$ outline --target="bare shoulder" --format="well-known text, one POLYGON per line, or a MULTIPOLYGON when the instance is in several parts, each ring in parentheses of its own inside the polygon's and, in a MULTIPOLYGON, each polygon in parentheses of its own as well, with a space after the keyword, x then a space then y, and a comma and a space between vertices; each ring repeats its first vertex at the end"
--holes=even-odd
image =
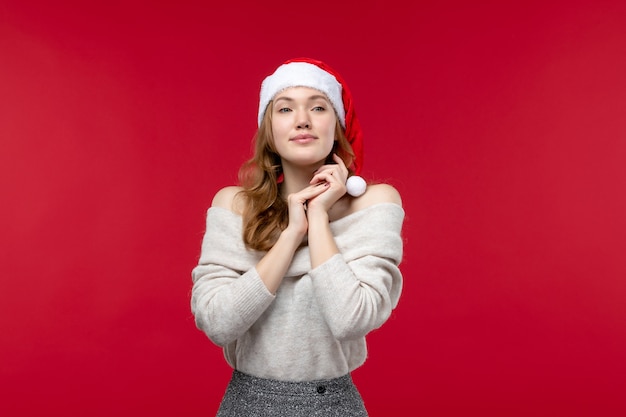
POLYGON ((392 185, 380 183, 382 184, 374 184, 368 185, 365 193, 359 197, 353 199, 351 212, 357 211, 376 204, 385 203, 391 203, 396 204, 402 207, 402 201, 399 192, 392 185))
POLYGON ((212 207, 220 207, 232 211, 236 213, 241 213, 242 203, 242 198, 239 193, 244 189, 239 186, 228 186, 219 190, 215 195, 212 201, 212 207))

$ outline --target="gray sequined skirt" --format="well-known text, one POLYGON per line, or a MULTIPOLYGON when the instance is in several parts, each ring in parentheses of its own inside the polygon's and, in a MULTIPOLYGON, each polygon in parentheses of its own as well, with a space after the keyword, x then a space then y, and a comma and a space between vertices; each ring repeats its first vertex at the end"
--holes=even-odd
POLYGON ((335 416, 348 417, 364 417, 368 415, 361 397, 349 374, 335 379, 314 381, 298 382, 279 381, 254 377, 235 370, 222 401, 216 417, 271 417, 275 416, 296 417, 309 417, 318 416, 331 417, 335 416))

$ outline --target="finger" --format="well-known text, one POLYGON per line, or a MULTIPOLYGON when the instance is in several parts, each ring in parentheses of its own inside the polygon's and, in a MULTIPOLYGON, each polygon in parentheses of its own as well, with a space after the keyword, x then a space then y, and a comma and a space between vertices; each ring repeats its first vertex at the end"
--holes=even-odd
POLYGON ((344 162, 337 154, 333 154, 333 160, 335 160, 343 176, 343 179, 346 180, 348 176, 349 172, 349 171, 344 162))
POLYGON ((298 202, 299 205, 314 197, 324 192, 327 188, 329 184, 324 181, 311 185, 298 192, 293 194, 288 197, 288 200, 291 201, 298 202))
POLYGON ((321 172, 325 170, 333 170, 338 168, 339 167, 345 168, 345 165, 341 159, 338 155, 333 153, 331 156, 332 158, 336 163, 334 163, 330 162, 321 166, 312 173, 316 174, 321 172))
POLYGON ((342 158, 341 158, 335 153, 333 153, 332 157, 339 167, 341 167, 342 171, 345 170, 347 173, 347 169, 345 164, 342 158))
POLYGON ((323 181, 331 182, 336 183, 345 183, 348 173, 347 169, 342 162, 340 166, 339 164, 326 165, 320 168, 315 174, 311 180, 309 184, 314 184, 323 181))
POLYGON ((333 175, 333 171, 329 170, 325 170, 323 171, 318 173, 311 179, 310 183, 314 186, 318 184, 325 183, 335 182, 340 181, 337 177, 340 175, 333 175))

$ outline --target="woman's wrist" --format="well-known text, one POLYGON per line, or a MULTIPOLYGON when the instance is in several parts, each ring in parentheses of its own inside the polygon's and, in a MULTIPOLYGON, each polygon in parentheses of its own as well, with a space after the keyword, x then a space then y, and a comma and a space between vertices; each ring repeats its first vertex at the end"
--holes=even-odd
POLYGON ((280 234, 278 240, 286 243, 291 242, 295 249, 301 244, 302 240, 307 234, 306 228, 304 231, 296 230, 294 227, 288 226, 280 234))
POLYGON ((311 208, 307 213, 307 218, 309 226, 309 230, 319 224, 326 225, 329 221, 329 216, 327 211, 323 209, 315 209, 311 208))

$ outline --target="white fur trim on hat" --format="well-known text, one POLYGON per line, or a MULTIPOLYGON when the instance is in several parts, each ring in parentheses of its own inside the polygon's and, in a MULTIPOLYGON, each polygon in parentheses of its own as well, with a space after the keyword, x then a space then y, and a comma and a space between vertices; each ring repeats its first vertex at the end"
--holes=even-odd
POLYGON ((323 93, 327 96, 334 108, 341 125, 345 128, 345 112, 342 99, 342 86, 333 75, 325 71, 316 65, 304 62, 292 62, 278 67, 275 72, 263 81, 261 86, 258 116, 258 125, 260 126, 262 120, 268 104, 279 92, 291 87, 307 87, 315 89, 323 93))

